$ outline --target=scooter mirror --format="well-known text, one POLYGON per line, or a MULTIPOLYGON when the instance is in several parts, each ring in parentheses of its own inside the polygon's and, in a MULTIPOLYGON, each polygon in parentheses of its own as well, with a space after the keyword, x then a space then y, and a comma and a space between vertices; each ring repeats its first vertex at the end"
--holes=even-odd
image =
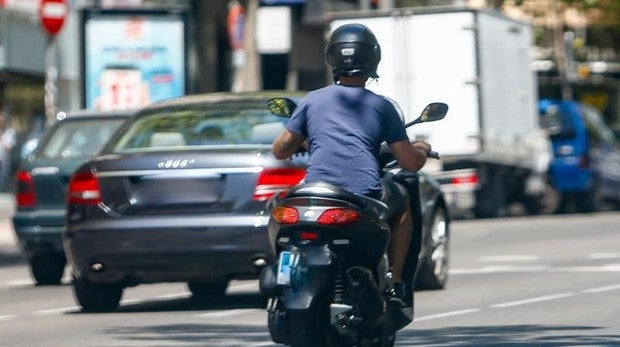
POLYGON ((270 112, 274 115, 281 117, 289 118, 292 116, 293 112, 296 107, 296 103, 290 99, 286 98, 273 98, 268 101, 268 108, 270 112))
POLYGON ((430 122, 437 121, 442 119, 446 116, 448 109, 448 105, 444 103, 436 102, 435 103, 431 103, 426 106, 418 118, 406 124, 406 127, 416 124, 426 122, 430 122))
POLYGON ((423 122, 428 122, 435 121, 443 119, 446 115, 448 110, 448 105, 444 103, 431 103, 425 107, 425 108, 422 112, 420 117, 423 122))

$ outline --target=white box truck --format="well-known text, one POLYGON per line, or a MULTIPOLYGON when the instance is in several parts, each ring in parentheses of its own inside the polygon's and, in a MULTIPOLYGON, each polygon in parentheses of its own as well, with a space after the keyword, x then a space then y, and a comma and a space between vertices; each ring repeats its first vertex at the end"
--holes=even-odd
POLYGON ((405 8, 387 12, 363 12, 339 14, 330 20, 330 31, 345 23, 360 23, 369 27, 375 34, 381 46, 382 57, 378 70, 379 79, 368 83, 368 89, 396 100, 409 120, 419 114, 426 104, 437 101, 446 102, 450 108, 446 119, 410 128, 410 138, 427 140, 441 156, 440 161, 428 160, 426 169, 440 182, 454 213, 472 213, 479 217, 495 217, 504 214, 513 202, 520 202, 532 213, 540 211, 547 186, 545 177, 552 154, 548 138, 539 125, 535 75, 531 67, 533 43, 532 30, 530 24, 511 19, 498 12, 461 7, 405 8))

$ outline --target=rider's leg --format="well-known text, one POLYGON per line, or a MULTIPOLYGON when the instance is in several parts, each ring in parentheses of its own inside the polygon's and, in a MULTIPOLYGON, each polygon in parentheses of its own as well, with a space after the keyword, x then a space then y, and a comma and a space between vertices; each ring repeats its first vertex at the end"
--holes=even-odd
POLYGON ((410 207, 408 199, 405 199, 400 212, 395 214, 389 221, 391 233, 391 237, 388 249, 388 256, 389 262, 392 268, 393 282, 396 283, 402 283, 402 272, 408 253, 412 235, 412 219, 410 207))

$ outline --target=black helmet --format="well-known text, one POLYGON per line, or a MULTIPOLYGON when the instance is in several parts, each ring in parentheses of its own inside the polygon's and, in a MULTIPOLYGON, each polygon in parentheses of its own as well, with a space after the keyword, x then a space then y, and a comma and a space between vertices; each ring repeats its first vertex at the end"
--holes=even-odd
POLYGON ((376 38, 372 32, 365 26, 361 24, 354 23, 342 25, 332 32, 328 40, 325 50, 325 57, 327 64, 332 67, 332 73, 335 81, 338 81, 340 76, 364 76, 373 78, 377 78, 376 70, 381 57, 381 50, 376 38))

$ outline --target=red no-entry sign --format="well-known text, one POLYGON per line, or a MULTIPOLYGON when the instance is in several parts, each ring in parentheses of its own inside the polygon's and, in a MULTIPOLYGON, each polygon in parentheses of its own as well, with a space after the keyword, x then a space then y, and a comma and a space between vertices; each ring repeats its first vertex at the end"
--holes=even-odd
POLYGON ((41 24, 46 31, 51 35, 55 35, 61 30, 65 20, 68 14, 69 10, 66 0, 40 0, 39 15, 41 24))

